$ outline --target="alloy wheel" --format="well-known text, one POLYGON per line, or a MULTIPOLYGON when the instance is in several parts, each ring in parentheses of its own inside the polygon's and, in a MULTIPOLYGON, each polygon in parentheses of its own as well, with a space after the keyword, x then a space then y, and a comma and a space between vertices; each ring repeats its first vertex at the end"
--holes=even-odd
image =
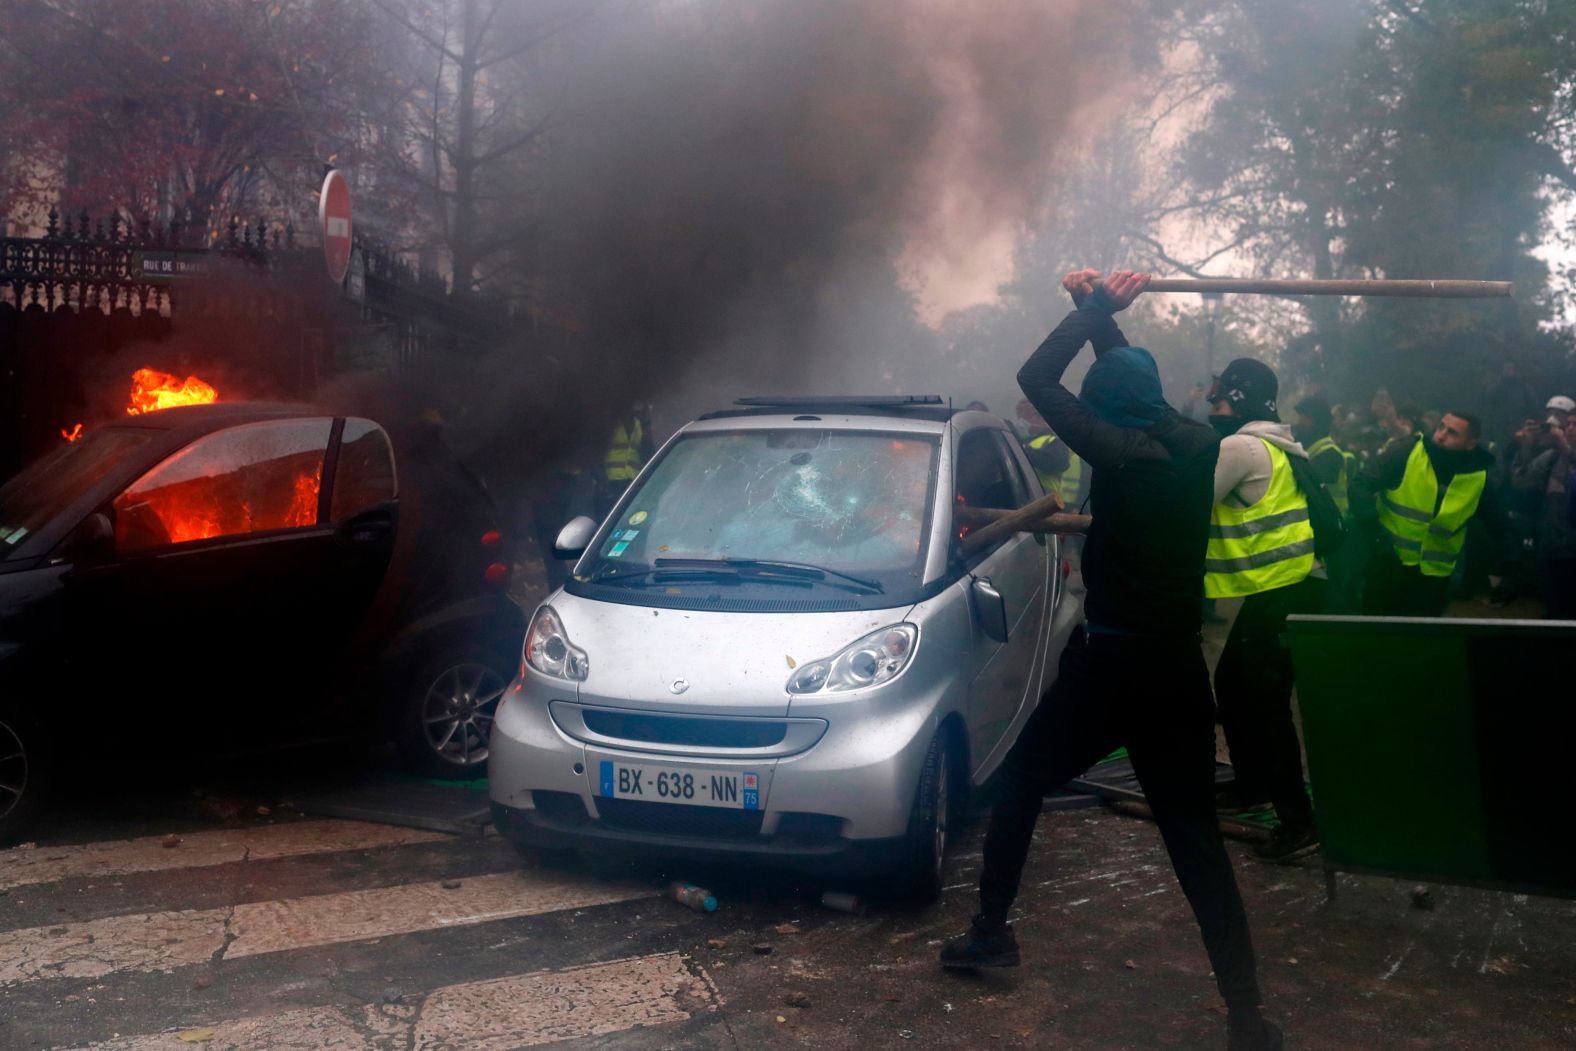
POLYGON ((487 761, 490 734, 497 707, 508 685, 493 669, 483 664, 469 662, 451 666, 437 675, 427 691, 422 707, 422 722, 427 744, 440 759, 456 767, 469 768, 479 766, 487 761))
POLYGON ((4 818, 19 806, 23 799, 27 789, 29 770, 28 756, 23 741, 16 731, 4 721, 0 721, 0 819, 4 818))

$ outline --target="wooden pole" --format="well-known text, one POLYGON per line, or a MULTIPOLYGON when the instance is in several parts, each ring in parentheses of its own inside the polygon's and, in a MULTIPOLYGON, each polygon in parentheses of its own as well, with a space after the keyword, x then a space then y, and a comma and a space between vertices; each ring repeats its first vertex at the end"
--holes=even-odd
POLYGON ((1381 297, 1463 298, 1507 298, 1513 295, 1512 282, 1470 280, 1344 279, 1154 278, 1145 288, 1145 294, 1159 292, 1211 294, 1229 293, 1283 295, 1327 295, 1381 297))
POLYGON ((964 552, 968 555, 1005 537, 1018 532, 1082 533, 1087 531, 1090 520, 1089 516, 1064 512, 1062 502, 1052 493, 1015 510, 969 508, 967 513, 989 521, 986 525, 970 532, 962 540, 964 552))

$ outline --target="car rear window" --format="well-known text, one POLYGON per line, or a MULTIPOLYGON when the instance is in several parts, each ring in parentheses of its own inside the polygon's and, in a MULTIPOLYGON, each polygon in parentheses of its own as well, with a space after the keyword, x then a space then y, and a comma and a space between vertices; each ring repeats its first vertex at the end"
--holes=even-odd
POLYGON ((219 537, 315 525, 318 519, 318 498, 332 421, 325 418, 272 421, 235 426, 200 438, 157 465, 114 500, 116 551, 126 552, 219 537))
POLYGON ((369 420, 358 418, 347 418, 344 423, 331 500, 330 521, 338 523, 372 507, 393 500, 397 489, 393 454, 387 434, 376 424, 369 420))

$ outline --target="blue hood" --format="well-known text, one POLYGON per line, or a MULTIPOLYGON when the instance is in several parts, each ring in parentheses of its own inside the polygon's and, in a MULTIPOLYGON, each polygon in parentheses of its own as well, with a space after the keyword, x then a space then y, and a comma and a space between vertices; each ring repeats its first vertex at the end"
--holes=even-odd
POLYGON ((1142 347, 1116 347, 1099 356, 1091 366, 1082 385, 1080 400, 1104 420, 1116 426, 1145 429, 1173 410, 1163 397, 1157 366, 1151 354, 1142 347))

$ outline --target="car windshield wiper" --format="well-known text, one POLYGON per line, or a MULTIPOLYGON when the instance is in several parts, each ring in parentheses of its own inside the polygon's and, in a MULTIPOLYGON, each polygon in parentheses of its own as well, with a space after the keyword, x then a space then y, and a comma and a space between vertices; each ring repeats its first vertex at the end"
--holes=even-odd
POLYGON ((654 565, 655 570, 670 568, 713 569, 731 567, 752 579, 780 580, 785 582, 801 580, 825 582, 829 585, 855 588, 872 593, 883 593, 884 587, 879 582, 837 570, 805 563, 763 559, 671 559, 657 558, 654 565))
POLYGON ((885 590, 879 582, 808 564, 771 560, 739 559, 658 558, 652 566, 631 565, 628 572, 596 573, 589 578, 590 582, 607 584, 693 580, 724 582, 762 582, 807 588, 813 583, 867 593, 881 593, 885 590))
POLYGON ((620 584, 673 582, 686 580, 737 583, 742 579, 739 573, 732 569, 708 565, 686 566, 672 566, 660 564, 669 560, 659 560, 659 565, 623 564, 609 565, 591 575, 587 580, 591 583, 615 585, 620 584))

